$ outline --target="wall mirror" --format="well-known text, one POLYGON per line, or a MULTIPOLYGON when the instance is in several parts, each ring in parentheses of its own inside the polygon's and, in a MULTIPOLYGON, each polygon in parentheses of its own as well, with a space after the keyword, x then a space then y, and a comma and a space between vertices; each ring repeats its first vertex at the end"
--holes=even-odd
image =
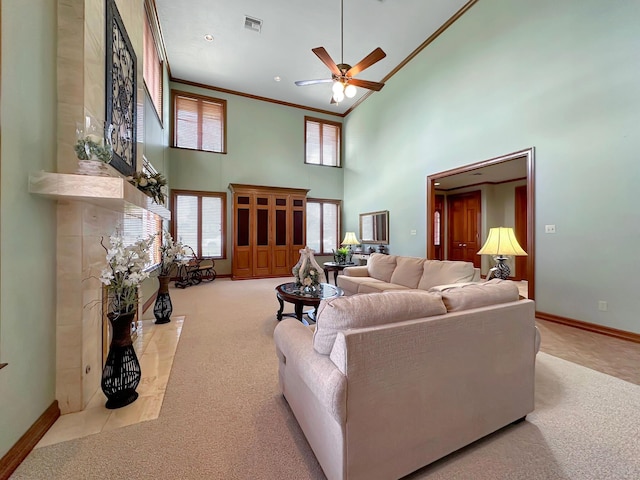
POLYGON ((360 219, 359 223, 360 227, 360 241, 364 244, 369 243, 382 244, 386 245, 389 244, 389 212, 386 210, 360 214, 360 219))

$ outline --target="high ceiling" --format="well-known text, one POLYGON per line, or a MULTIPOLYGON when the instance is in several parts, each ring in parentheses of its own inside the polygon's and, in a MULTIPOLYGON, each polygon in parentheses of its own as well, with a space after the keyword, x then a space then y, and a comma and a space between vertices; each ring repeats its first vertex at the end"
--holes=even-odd
POLYGON ((329 103, 331 96, 331 83, 297 87, 294 81, 331 78, 329 70, 310 49, 323 46, 336 63, 356 64, 378 46, 384 50, 386 57, 357 75, 358 79, 381 82, 435 32, 462 8, 469 0, 344 0, 344 56, 341 60, 341 2, 336 0, 155 0, 172 78, 341 114, 346 112, 369 91, 359 87, 356 96, 337 105, 329 103), (260 33, 245 28, 245 15, 262 21, 260 33), (212 35, 213 41, 205 41, 205 35, 212 35))

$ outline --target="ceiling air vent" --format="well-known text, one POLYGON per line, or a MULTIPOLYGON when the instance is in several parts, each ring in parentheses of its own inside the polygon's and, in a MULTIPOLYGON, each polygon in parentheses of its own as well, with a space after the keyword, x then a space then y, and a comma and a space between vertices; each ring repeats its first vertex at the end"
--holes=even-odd
POLYGON ((263 24, 262 20, 256 18, 250 17, 245 15, 244 27, 252 31, 259 33, 261 32, 262 22, 263 24))

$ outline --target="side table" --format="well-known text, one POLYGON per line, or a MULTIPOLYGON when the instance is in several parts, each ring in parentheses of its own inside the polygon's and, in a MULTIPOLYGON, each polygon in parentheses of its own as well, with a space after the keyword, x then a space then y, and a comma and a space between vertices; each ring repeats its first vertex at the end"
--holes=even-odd
POLYGON ((328 283, 329 279, 329 272, 333 272, 334 283, 337 287, 337 279, 338 273, 347 267, 351 266, 355 266, 355 263, 348 263, 342 264, 334 262, 325 262, 323 265, 323 269, 328 283))

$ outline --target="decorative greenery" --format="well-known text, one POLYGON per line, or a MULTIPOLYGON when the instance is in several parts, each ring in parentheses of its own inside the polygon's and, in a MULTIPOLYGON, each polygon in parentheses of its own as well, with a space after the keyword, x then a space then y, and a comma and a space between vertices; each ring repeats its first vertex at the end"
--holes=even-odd
POLYGON ((126 177, 127 181, 149 196, 151 196, 155 202, 160 205, 163 205, 166 197, 162 187, 166 186, 167 182, 163 175, 159 173, 149 175, 143 172, 136 172, 134 175, 126 177))
POLYGON ((162 244, 160 248, 161 254, 161 264, 159 274, 161 276, 165 276, 169 275, 173 266, 175 258, 183 253, 183 245, 180 241, 174 242, 174 241, 171 235, 168 231, 164 230, 162 233, 162 244))
POLYGON ((99 280, 107 286, 110 305, 110 312, 120 314, 133 312, 138 302, 138 287, 141 282, 148 277, 150 273, 143 271, 150 258, 149 252, 154 240, 155 235, 151 235, 147 238, 138 240, 132 245, 125 246, 122 236, 117 231, 110 236, 108 247, 104 245, 104 237, 100 242, 106 252, 107 268, 103 269, 99 280))
POLYGON ((95 135, 91 134, 84 137, 78 139, 78 140, 74 147, 78 159, 83 160, 98 160, 104 163, 109 163, 112 158, 112 150, 109 144, 105 145, 103 139, 95 135))
POLYGON ((349 247, 341 247, 334 251, 334 258, 335 262, 342 264, 346 263, 351 260, 350 259, 351 251, 349 247))

